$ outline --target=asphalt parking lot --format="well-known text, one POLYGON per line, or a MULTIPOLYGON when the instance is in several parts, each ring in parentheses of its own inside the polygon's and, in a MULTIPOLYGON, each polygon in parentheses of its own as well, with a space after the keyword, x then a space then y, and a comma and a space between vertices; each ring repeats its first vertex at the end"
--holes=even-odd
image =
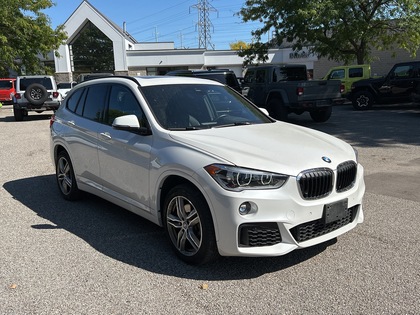
POLYGON ((420 314, 420 107, 411 105, 391 106, 378 106, 366 112, 354 112, 349 104, 335 107, 331 119, 325 123, 314 124, 308 115, 290 116, 290 122, 330 133, 351 143, 358 149, 360 162, 364 165, 367 189, 364 200, 365 222, 335 241, 275 258, 223 258, 210 265, 195 267, 184 264, 173 255, 161 229, 151 223, 96 197, 91 196, 77 202, 67 202, 61 198, 56 187, 49 150, 49 114, 32 113, 22 122, 14 122, 12 106, 3 106, 0 110, 0 314, 300 314, 374 314, 411 315, 420 314))

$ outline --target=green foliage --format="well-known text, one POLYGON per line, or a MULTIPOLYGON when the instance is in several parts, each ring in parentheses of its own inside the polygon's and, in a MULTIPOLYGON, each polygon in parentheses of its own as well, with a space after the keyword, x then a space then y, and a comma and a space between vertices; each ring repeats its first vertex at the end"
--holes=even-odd
POLYGON ((77 74, 83 73, 106 72, 114 72, 114 62, 113 43, 105 34, 89 21, 80 33, 76 41, 72 45, 74 65, 74 72, 77 74))
MULTIPOLYGON (((252 32, 258 43, 263 35, 274 30, 274 41, 265 45, 265 49, 275 45, 279 45, 285 41, 292 43, 295 50, 300 50, 304 47, 310 46, 313 53, 338 61, 349 63, 356 60, 359 65, 368 62, 372 59, 371 53, 372 48, 381 49, 403 48, 410 52, 414 57, 420 46, 420 5, 419 0, 281 0, 247 0, 244 6, 239 13, 244 21, 258 21, 263 23, 262 27, 252 32)), ((252 48, 241 53, 249 56, 260 54, 252 48)))
POLYGON ((0 75, 8 74, 9 69, 15 70, 20 74, 23 67, 27 73, 37 74, 46 72, 43 64, 39 60, 39 56, 46 57, 48 53, 58 48, 66 38, 62 25, 58 26, 55 30, 52 29, 49 17, 41 11, 50 8, 53 4, 51 0, 0 0, 0 75))

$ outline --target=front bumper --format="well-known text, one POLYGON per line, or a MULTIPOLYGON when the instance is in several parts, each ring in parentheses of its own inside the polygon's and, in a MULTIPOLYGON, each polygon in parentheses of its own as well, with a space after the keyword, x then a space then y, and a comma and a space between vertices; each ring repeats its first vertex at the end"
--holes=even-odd
POLYGON ((272 190, 244 191, 239 193, 225 191, 214 187, 207 190, 207 199, 211 207, 215 226, 219 253, 223 256, 280 256, 299 248, 304 248, 325 242, 353 229, 357 224, 362 223, 364 219, 362 203, 365 187, 363 176, 363 167, 358 165, 357 179, 354 186, 349 190, 339 193, 334 190, 329 196, 315 200, 303 200, 299 193, 295 178, 291 177, 285 185, 279 189, 272 190), (347 200, 346 216, 331 222, 325 223, 325 205, 330 205, 343 200, 347 200), (240 215, 238 210, 240 205, 246 201, 254 203, 258 208, 256 212, 245 215, 240 215))

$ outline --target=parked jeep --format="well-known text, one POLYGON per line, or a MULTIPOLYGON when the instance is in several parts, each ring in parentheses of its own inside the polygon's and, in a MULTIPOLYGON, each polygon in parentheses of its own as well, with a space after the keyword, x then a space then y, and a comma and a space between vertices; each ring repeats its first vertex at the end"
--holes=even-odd
POLYGON ((16 80, 16 92, 13 99, 14 106, 13 106, 15 121, 22 121, 24 117, 28 115, 28 111, 35 111, 40 113, 46 110, 51 110, 55 111, 60 105, 62 98, 58 91, 56 82, 53 76, 39 75, 33 75, 29 76, 18 76, 16 80))
POLYGON ((12 104, 13 102, 13 96, 15 93, 15 85, 16 79, 12 78, 1 78, 0 81, 0 102, 4 104, 12 104))
POLYGON ((374 104, 395 103, 405 103, 413 101, 413 96, 420 94, 420 61, 397 63, 394 66, 386 76, 381 78, 361 80, 353 83, 349 97, 352 102, 354 109, 359 110, 363 110, 370 109, 374 104))
POLYGON ((353 83, 363 79, 367 79, 371 77, 371 67, 367 63, 363 65, 358 65, 340 66, 332 67, 327 73, 322 80, 339 80, 343 84, 344 88, 341 96, 347 98, 351 90, 351 87, 353 83))

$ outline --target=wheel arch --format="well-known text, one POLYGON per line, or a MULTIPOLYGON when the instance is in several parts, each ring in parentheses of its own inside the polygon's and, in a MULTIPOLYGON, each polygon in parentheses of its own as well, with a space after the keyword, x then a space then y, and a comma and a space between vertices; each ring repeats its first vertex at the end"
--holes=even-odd
POLYGON ((208 197, 200 186, 196 184, 192 181, 178 174, 170 175, 165 178, 161 183, 157 198, 157 204, 159 224, 161 226, 163 226, 163 217, 164 211, 163 207, 166 197, 171 189, 176 186, 183 184, 188 185, 195 189, 196 191, 200 193, 203 198, 206 202, 208 206, 213 223, 213 227, 215 232, 216 240, 218 239, 218 232, 217 228, 216 219, 213 212, 212 205, 208 197))

